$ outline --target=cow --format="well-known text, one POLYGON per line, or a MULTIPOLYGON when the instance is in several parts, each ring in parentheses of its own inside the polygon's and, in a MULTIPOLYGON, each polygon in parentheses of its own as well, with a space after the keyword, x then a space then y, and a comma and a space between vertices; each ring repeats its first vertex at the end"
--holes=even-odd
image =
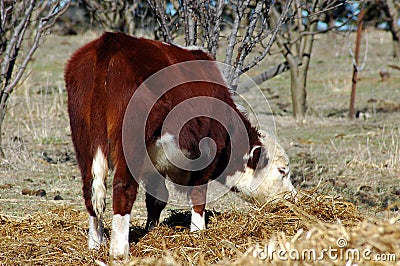
POLYGON ((190 232, 205 229, 205 211, 207 184, 215 180, 248 199, 254 198, 261 203, 281 192, 294 191, 290 178, 289 161, 285 152, 272 136, 259 131, 252 125, 233 100, 232 93, 226 84, 212 57, 200 48, 188 48, 124 34, 106 32, 102 36, 78 49, 66 63, 65 80, 68 97, 68 109, 72 139, 82 177, 84 200, 89 217, 88 247, 96 250, 105 242, 103 223, 106 194, 106 179, 109 170, 113 169, 113 213, 110 244, 110 258, 115 262, 125 261, 129 256, 129 226, 131 210, 136 198, 139 183, 143 183, 146 190, 147 223, 145 229, 150 230, 158 224, 161 213, 168 201, 168 192, 165 182, 166 178, 187 189, 192 214, 190 232), (157 73, 171 66, 172 70, 163 75, 152 83, 148 81, 157 73), (170 163, 177 158, 186 161, 185 167, 170 163), (184 82, 187 75, 193 75, 188 82, 184 82), (197 166, 200 158, 204 165, 197 166), (166 83, 173 88, 166 89, 166 83), (164 126, 166 120, 171 122, 164 126), (213 114, 219 118, 213 119, 213 114))

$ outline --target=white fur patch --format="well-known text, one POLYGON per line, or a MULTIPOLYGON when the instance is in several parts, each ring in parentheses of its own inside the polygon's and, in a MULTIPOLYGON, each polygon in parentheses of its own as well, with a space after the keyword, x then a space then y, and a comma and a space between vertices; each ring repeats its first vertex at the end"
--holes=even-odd
POLYGON ((113 216, 112 223, 112 229, 110 247, 110 255, 113 261, 126 261, 129 257, 129 229, 130 215, 128 214, 122 216, 118 214, 113 216))
POLYGON ((105 207, 106 193, 106 188, 105 183, 107 175, 108 169, 108 163, 103 152, 99 146, 93 159, 92 168, 92 174, 93 178, 92 185, 92 196, 91 200, 96 216, 102 219, 105 207))
POLYGON ((187 159, 188 152, 180 150, 174 136, 169 133, 164 133, 153 145, 149 147, 148 152, 152 162, 154 166, 159 172, 163 174, 167 174, 168 176, 174 183, 182 185, 187 185, 189 180, 189 173, 182 170, 175 166, 174 164, 181 165, 183 160, 187 159), (174 163, 173 165, 171 161, 174 163))
POLYGON ((173 167, 169 159, 175 161, 175 156, 172 155, 178 154, 182 153, 181 152, 173 135, 166 133, 159 138, 151 148, 150 146, 149 153, 151 158, 157 170, 164 172, 173 167), (168 158, 167 154, 170 155, 171 158, 168 158))
POLYGON ((89 249, 99 249, 100 245, 104 243, 104 229, 103 224, 101 219, 100 221, 97 217, 89 216, 89 234, 88 245, 89 249))
POLYGON ((244 172, 240 171, 236 171, 234 175, 230 176, 227 176, 226 183, 227 187, 231 187, 235 186, 241 192, 245 195, 247 196, 251 195, 254 188, 251 186, 254 180, 254 170, 246 166, 244 168, 244 172))
POLYGON ((204 212, 201 214, 198 213, 193 210, 193 207, 191 210, 191 220, 190 231, 193 232, 194 232, 206 229, 205 228, 205 216, 204 212))

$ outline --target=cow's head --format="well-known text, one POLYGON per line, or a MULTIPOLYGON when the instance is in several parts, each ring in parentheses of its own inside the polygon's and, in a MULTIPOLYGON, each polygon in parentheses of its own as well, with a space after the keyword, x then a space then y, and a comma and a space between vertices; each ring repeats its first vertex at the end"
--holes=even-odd
POLYGON ((248 156, 244 157, 247 161, 244 171, 235 175, 235 183, 233 189, 242 193, 243 198, 247 200, 252 200, 254 199, 261 203, 263 203, 285 192, 290 192, 294 195, 296 192, 291 182, 290 177, 289 159, 285 151, 273 136, 263 133, 262 132, 261 137, 262 146, 253 146, 248 156))

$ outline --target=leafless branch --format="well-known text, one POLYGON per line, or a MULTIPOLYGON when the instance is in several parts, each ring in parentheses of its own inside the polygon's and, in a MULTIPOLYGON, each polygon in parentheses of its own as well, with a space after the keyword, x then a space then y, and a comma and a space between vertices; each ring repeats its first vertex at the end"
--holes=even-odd
POLYGON ((256 6, 254 10, 248 27, 245 35, 244 39, 238 49, 237 59, 236 59, 234 67, 235 69, 234 73, 228 79, 233 88, 236 86, 238 81, 236 81, 242 71, 242 67, 245 59, 247 55, 251 52, 256 44, 256 43, 252 37, 262 9, 263 3, 262 1, 259 1, 256 6))
POLYGON ((217 52, 220 29, 220 24, 222 17, 223 10, 225 3, 224 5, 224 0, 218 0, 218 3, 216 7, 214 20, 213 22, 214 26, 212 30, 211 39, 209 43, 209 47, 208 48, 211 52, 211 53, 215 59, 216 55, 216 51, 217 52))
MULTIPOLYGON (((14 65, 20 49, 20 46, 16 45, 21 43, 21 35, 23 36, 29 21, 30 17, 35 6, 35 0, 31 0, 27 9, 26 10, 24 15, 22 19, 14 29, 12 36, 10 40, 7 45, 4 55, 4 57, 1 68, 1 79, 4 84, 2 87, 7 87, 9 83, 14 65)), ((1 98, 1 94, 6 93, 2 89, 0 96, 1 98)))
MULTIPOLYGON (((331 31, 337 29, 339 29, 347 24, 352 18, 349 17, 340 24, 338 25, 331 26, 324 30, 318 31, 302 31, 295 39, 291 40, 287 40, 287 43, 290 44, 296 43, 302 38, 307 35, 312 35, 323 34, 331 31)), ((309 18, 311 18, 310 16, 309 18)))
MULTIPOLYGON (((243 17, 245 8, 249 5, 250 0, 238 0, 235 4, 236 11, 233 26, 228 41, 228 45, 226 49, 226 54, 225 58, 224 63, 228 65, 232 65, 232 62, 233 52, 235 48, 236 42, 238 35, 239 28, 243 17)), ((226 72, 224 76, 228 76, 226 72)))
POLYGON ((252 62, 248 64, 241 70, 243 73, 247 71, 256 65, 262 60, 265 58, 265 57, 269 52, 274 42, 279 31, 281 30, 282 26, 287 18, 288 13, 290 9, 291 3, 292 5, 292 0, 288 0, 286 4, 285 8, 279 20, 276 25, 271 37, 268 41, 268 43, 266 47, 262 53, 251 61, 252 62))
POLYGON ((167 20, 165 12, 165 7, 161 0, 148 0, 148 3, 154 14, 161 29, 163 36, 164 41, 169 42, 167 43, 172 43, 173 41, 171 33, 167 24, 167 20))
POLYGON ((348 44, 349 48, 349 53, 352 58, 353 66, 353 67, 357 68, 357 71, 360 72, 362 71, 365 66, 368 56, 368 49, 369 45, 368 38, 368 34, 369 33, 365 32, 365 51, 363 60, 361 64, 357 63, 355 59, 355 55, 351 47, 351 44, 349 40, 348 44))
POLYGON ((106 29, 111 30, 117 30, 121 29, 123 23, 123 19, 121 15, 122 15, 125 8, 126 4, 124 0, 105 1, 89 0, 80 0, 84 8, 91 13, 93 17, 103 25, 106 29))
MULTIPOLYGON (((192 9, 193 4, 192 1, 188 0, 182 0, 184 13, 185 27, 185 36, 186 46, 195 45, 196 45, 197 39, 197 20, 193 13, 193 7, 192 9)), ((200 3, 204 1, 199 1, 200 3)))
MULTIPOLYGON (((47 15, 47 16, 41 18, 35 36, 34 41, 17 72, 12 82, 6 87, 4 91, 9 94, 10 94, 17 84, 21 78, 25 70, 27 65, 35 52, 39 47, 39 43, 42 38, 42 36, 49 28, 53 27, 57 19, 67 11, 70 2, 62 7, 59 6, 60 1, 57 1, 59 5, 54 5, 47 15)), ((21 46, 23 36, 20 38, 19 47, 21 46)))
MULTIPOLYGON (((276 65, 272 67, 258 75, 255 76, 250 79, 246 79, 243 83, 239 83, 238 88, 238 90, 242 92, 247 90, 257 85, 259 85, 265 81, 270 79, 281 74, 282 73, 287 71, 291 68, 290 67, 289 63, 286 61, 284 62, 276 65)), ((298 65, 301 65, 301 61, 299 57, 295 57, 295 59, 298 65)))

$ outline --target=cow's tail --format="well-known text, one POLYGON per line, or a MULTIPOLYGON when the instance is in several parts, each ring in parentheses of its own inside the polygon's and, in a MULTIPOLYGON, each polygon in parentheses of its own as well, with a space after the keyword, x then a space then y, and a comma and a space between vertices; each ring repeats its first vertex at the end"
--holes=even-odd
POLYGON ((106 202, 106 180, 108 172, 108 161, 106 155, 102 149, 99 146, 93 158, 92 167, 92 174, 93 178, 92 185, 92 198, 91 198, 93 209, 96 215, 99 219, 103 218, 106 202))
POLYGON ((113 34, 109 33, 105 33, 98 41, 97 45, 96 56, 97 56, 94 70, 93 97, 97 100, 95 105, 91 104, 91 123, 90 127, 92 140, 91 143, 93 157, 92 164, 92 175, 93 179, 92 184, 92 196, 91 198, 93 209, 97 217, 102 218, 104 213, 106 202, 106 180, 108 173, 108 158, 109 154, 108 133, 108 126, 107 115, 105 106, 107 106, 107 85, 106 78, 111 58, 119 48, 119 44, 113 41, 113 34))

